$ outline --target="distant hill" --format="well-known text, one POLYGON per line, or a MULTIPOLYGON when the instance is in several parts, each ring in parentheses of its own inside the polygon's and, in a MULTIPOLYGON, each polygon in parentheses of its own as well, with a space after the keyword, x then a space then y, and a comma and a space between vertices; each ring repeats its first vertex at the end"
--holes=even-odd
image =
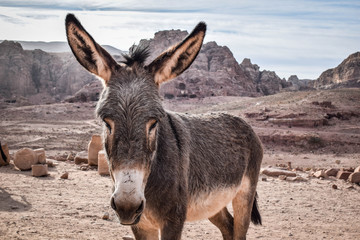
MULTIPOLYGON (((46 52, 52 53, 71 52, 70 48, 67 42, 56 41, 52 42, 34 41, 13 41, 20 43, 23 49, 26 50, 32 50, 39 49, 46 52)), ((114 47, 107 45, 102 45, 105 49, 113 55, 120 55, 123 53, 127 53, 114 47)), ((2 42, 1 40, 0 43, 2 42)))
POLYGON ((360 87, 360 52, 357 52, 350 55, 336 67, 328 70, 324 71, 314 83, 314 87, 321 89, 333 88, 344 87, 360 87))

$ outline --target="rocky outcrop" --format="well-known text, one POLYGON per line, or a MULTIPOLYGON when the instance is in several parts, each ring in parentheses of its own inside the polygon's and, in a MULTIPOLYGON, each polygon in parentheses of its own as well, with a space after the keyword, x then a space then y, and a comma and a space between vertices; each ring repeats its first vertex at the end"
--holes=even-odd
MULTIPOLYGON (((256 86, 253 81, 238 64, 229 48, 225 46, 220 46, 215 42, 208 42, 203 45, 201 50, 194 62, 183 74, 171 81, 164 83, 160 89, 160 94, 168 99, 179 98, 199 98, 211 96, 258 96, 263 94, 257 92, 256 86)), ((164 31, 155 33, 154 38, 149 40, 141 40, 141 42, 149 45, 151 52, 148 62, 151 61, 164 51, 173 45, 183 40, 188 34, 186 31, 174 30, 164 31)))
POLYGON ((256 91, 262 95, 271 95, 280 92, 283 88, 287 88, 291 86, 291 83, 289 83, 285 80, 278 77, 275 72, 266 70, 260 71, 260 69, 258 65, 254 64, 252 64, 250 59, 246 58, 245 58, 240 65, 240 66, 247 76, 252 79, 253 82, 256 87, 256 91))
POLYGON ((3 41, 0 45, 0 94, 8 101, 16 102, 19 96, 25 97, 30 102, 35 104, 62 101, 66 96, 75 94, 79 89, 87 83, 94 81, 95 77, 90 74, 79 65, 71 53, 56 53, 51 54, 38 49, 32 51, 28 50, 24 50, 20 44, 12 41, 3 41))
POLYGON ((344 86, 349 87, 360 87, 360 52, 355 52, 357 53, 352 54, 347 58, 339 65, 333 69, 329 69, 322 73, 318 79, 314 82, 314 87, 319 89, 326 88, 331 88, 344 86))
POLYGON ((301 80, 296 76, 298 75, 291 75, 288 79, 287 81, 289 85, 288 91, 289 90, 296 91, 311 90, 315 88, 313 88, 314 82, 314 80, 306 79, 301 79, 301 80))

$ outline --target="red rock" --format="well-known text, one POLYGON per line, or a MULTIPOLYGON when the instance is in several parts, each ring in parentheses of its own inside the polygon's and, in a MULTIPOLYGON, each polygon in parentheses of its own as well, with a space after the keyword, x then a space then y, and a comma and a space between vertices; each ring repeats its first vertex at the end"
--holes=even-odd
POLYGON ((107 158, 104 150, 100 150, 98 154, 98 173, 101 175, 109 175, 109 168, 107 158))
POLYGON ((339 169, 332 168, 325 171, 325 172, 328 176, 332 176, 336 177, 337 173, 338 173, 339 169))
POLYGON ((46 157, 44 148, 38 148, 40 149, 35 149, 34 151, 37 155, 38 163, 43 164, 47 163, 46 162, 46 157))
POLYGON ((68 179, 68 174, 69 176, 68 172, 64 172, 60 177, 62 179, 68 179))
POLYGON ((290 171, 284 170, 273 168, 267 168, 262 171, 262 174, 264 174, 268 176, 277 177, 281 175, 283 175, 291 177, 295 177, 296 175, 296 173, 290 171))
POLYGON ((340 170, 337 174, 337 176, 335 176, 339 179, 342 179, 347 180, 351 173, 352 172, 348 172, 340 170))
POLYGON ((85 151, 81 151, 83 152, 78 152, 75 157, 74 160, 75 164, 88 163, 88 153, 85 151))
POLYGON ((93 135, 88 145, 88 164, 91 165, 95 166, 98 165, 98 153, 103 147, 102 140, 100 135, 93 135))
POLYGON ((48 165, 46 164, 35 164, 37 165, 32 165, 31 167, 32 171, 31 175, 35 177, 47 176, 48 174, 48 165))
POLYGON ((315 176, 313 177, 322 178, 328 178, 328 176, 325 172, 324 170, 318 170, 320 171, 316 171, 313 175, 315 176))
POLYGON ((38 163, 38 160, 37 155, 32 149, 26 148, 22 148, 15 153, 14 158, 14 165, 19 169, 23 171, 24 170, 30 170, 32 165, 34 165, 38 163))
POLYGON ((360 183, 360 172, 355 172, 351 174, 350 174, 349 178, 348 178, 351 183, 360 183))

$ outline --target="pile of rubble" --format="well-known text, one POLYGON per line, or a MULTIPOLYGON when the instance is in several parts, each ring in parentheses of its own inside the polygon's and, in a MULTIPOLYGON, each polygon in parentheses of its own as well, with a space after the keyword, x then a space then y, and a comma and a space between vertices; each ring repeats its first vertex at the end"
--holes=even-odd
MULTIPOLYGON (((107 160, 107 157, 103 148, 102 140, 100 135, 93 135, 88 145, 88 150, 86 151, 78 152, 77 154, 71 153, 64 155, 50 156, 46 157, 45 149, 41 148, 37 149, 23 148, 16 151, 13 156, 13 163, 16 168, 21 171, 26 171, 31 170, 31 175, 35 177, 41 177, 49 175, 48 171, 48 167, 54 167, 54 163, 53 160, 60 161, 74 161, 75 164, 80 165, 80 170, 87 170, 90 168, 97 168, 100 175, 109 175, 109 168, 107 160)), ((10 164, 10 158, 9 149, 7 144, 0 144, 0 166, 4 166, 10 164)), ((60 179, 68 179, 68 173, 66 172, 61 175, 60 179)))
MULTIPOLYGON (((273 177, 277 177, 282 180, 293 181, 293 182, 306 181, 313 177, 320 179, 341 179, 346 181, 350 183, 360 184, 360 165, 356 168, 336 168, 320 169, 314 170, 310 168, 303 169, 303 168, 291 168, 291 162, 289 162, 287 166, 283 164, 281 164, 275 167, 270 166, 264 169, 262 169, 261 174, 273 177)), ((266 181, 266 178, 263 178, 263 181, 266 181)))

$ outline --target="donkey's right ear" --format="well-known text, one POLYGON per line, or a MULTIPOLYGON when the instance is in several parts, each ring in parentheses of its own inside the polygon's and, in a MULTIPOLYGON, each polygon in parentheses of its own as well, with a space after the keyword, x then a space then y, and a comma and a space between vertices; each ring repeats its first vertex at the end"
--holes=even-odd
POLYGON ((88 34, 81 24, 73 14, 68 14, 65 21, 67 38, 68 42, 73 53, 80 64, 84 67, 90 72, 98 76, 103 79, 105 84, 107 84, 111 77, 112 72, 118 65, 116 61, 110 56, 110 54, 94 41, 90 34, 88 34))

